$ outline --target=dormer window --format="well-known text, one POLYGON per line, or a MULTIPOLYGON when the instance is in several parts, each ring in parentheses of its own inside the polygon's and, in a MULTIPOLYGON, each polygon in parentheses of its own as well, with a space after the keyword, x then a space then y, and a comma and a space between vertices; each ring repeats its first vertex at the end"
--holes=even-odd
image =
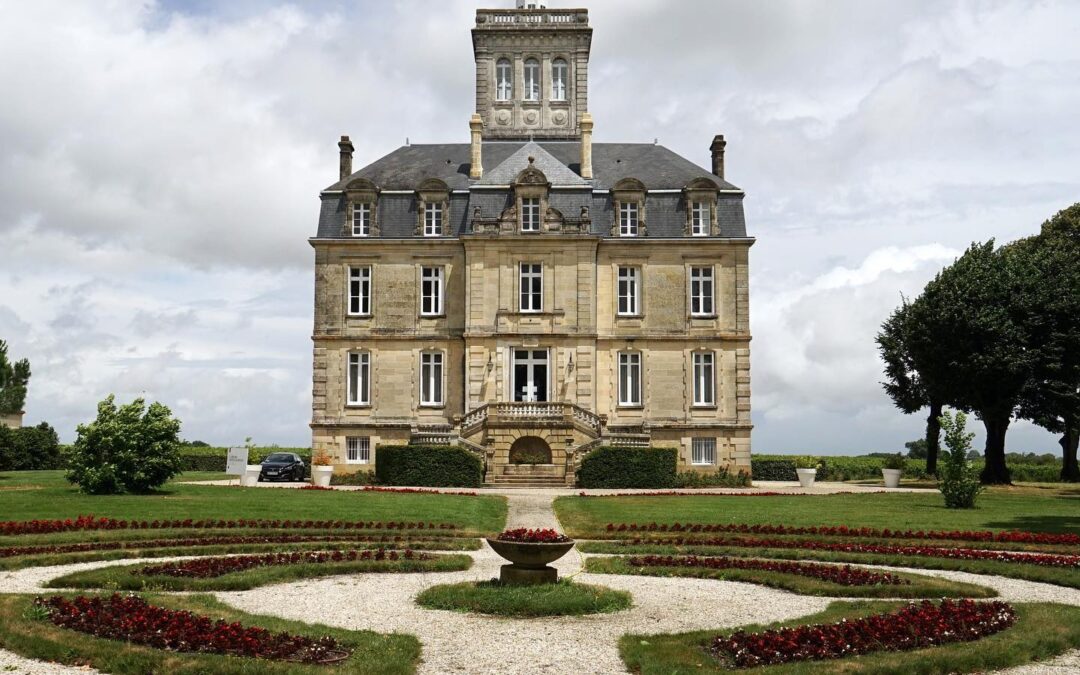
POLYGON ((627 237, 646 236, 645 218, 645 205, 646 187, 640 180, 630 177, 617 181, 612 190, 613 200, 613 208, 615 215, 610 232, 612 236, 627 237))
POLYGON ((529 59, 524 62, 524 101, 540 101, 540 85, 541 81, 540 72, 540 63, 535 59, 529 59))
POLYGON ((521 232, 540 232, 540 198, 523 198, 521 201, 521 232))
POLYGON ((513 93, 513 70, 512 65, 509 59, 504 58, 497 60, 496 67, 496 100, 503 101, 507 101, 511 100, 513 93))
POLYGON ((351 181, 345 188, 346 199, 348 206, 346 218, 342 235, 356 237, 372 237, 379 236, 377 219, 376 219, 379 188, 370 181, 364 178, 358 178, 351 181))
POLYGON ((683 191, 686 217, 684 234, 696 237, 714 236, 720 233, 715 206, 717 202, 719 187, 712 177, 699 177, 689 182, 683 191))
POLYGON ((629 237, 634 237, 638 236, 639 224, 639 207, 637 202, 628 202, 620 204, 619 216, 620 222, 620 236, 629 237))
POLYGON ((434 203, 425 204, 424 219, 424 236, 442 236, 442 205, 434 203))
POLYGON ((567 86, 569 70, 567 62, 562 58, 556 59, 552 62, 552 93, 551 98, 555 101, 567 101, 567 86))
POLYGON ((423 181, 417 191, 416 209, 417 213, 415 236, 432 237, 440 237, 449 234, 453 236, 453 232, 447 232, 450 214, 450 190, 445 182, 436 178, 431 178, 423 181))
POLYGON ((692 205, 692 229, 691 234, 694 236, 707 236, 709 233, 711 218, 709 205, 705 202, 695 201, 692 205))
POLYGON ((353 219, 352 234, 356 237, 366 237, 371 235, 372 205, 369 203, 358 203, 353 205, 353 219))

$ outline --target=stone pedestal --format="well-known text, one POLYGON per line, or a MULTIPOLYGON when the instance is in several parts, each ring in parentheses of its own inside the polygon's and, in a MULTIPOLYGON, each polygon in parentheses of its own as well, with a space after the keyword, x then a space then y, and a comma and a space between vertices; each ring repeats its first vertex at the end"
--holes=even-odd
POLYGON ((500 582, 509 585, 534 585, 555 583, 559 580, 556 568, 548 566, 533 569, 521 567, 511 564, 501 565, 500 572, 500 582))

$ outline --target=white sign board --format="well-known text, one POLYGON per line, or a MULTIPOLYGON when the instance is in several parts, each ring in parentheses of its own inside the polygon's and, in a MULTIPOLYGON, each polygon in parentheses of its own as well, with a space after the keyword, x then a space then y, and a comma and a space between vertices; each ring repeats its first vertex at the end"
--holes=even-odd
POLYGON ((248 447, 233 447, 228 449, 226 469, 226 474, 242 476, 245 472, 248 461, 248 447))

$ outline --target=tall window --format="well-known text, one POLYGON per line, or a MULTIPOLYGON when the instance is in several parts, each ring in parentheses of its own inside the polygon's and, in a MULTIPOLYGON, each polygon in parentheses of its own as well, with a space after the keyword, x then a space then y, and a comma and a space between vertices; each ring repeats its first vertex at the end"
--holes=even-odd
POLYGON ((424 236, 440 236, 442 233, 442 221, 443 213, 442 204, 438 203, 426 203, 424 209, 424 236))
POLYGON ((426 406, 438 406, 443 404, 443 354, 439 352, 421 352, 421 380, 420 403, 426 406))
POLYGON ((353 227, 352 232, 353 236, 364 237, 370 236, 372 209, 371 203, 359 203, 353 205, 353 227))
POLYGON ((371 266, 360 266, 358 267, 349 267, 348 306, 348 314, 354 316, 366 316, 371 314, 371 266))
POLYGON ((619 405, 626 406, 640 406, 642 401, 641 390, 641 352, 619 352, 618 357, 619 379, 619 405))
POLYGON ((520 268, 520 312, 542 312, 543 282, 542 277, 542 265, 538 263, 521 263, 520 268))
POLYGON ((370 405, 370 352, 349 352, 348 357, 347 400, 348 405, 370 405))
POLYGON ((370 437, 346 437, 346 464, 366 464, 370 462, 370 437))
POLYGON ((692 464, 697 465, 713 465, 716 461, 715 455, 716 445, 716 438, 692 438, 692 464))
POLYGON ((709 266, 703 267, 691 267, 690 273, 691 279, 690 287, 691 303, 691 316, 714 316, 714 290, 713 267, 709 266))
POLYGON ((511 100, 513 92, 513 71, 511 61, 504 58, 498 60, 496 64, 496 99, 500 101, 506 101, 511 100))
POLYGON ((714 357, 714 352, 694 352, 693 357, 694 395, 693 402, 695 406, 715 406, 714 357))
POLYGON ((521 221, 521 230, 524 232, 539 232, 540 228, 540 198, 522 198, 521 221))
POLYGON ((427 316, 437 316, 443 314, 443 267, 428 267, 421 267, 421 314, 427 316))
POLYGON ((524 62, 524 100, 529 101, 540 101, 540 63, 535 59, 529 59, 524 62))
POLYGON ((618 315, 631 316, 640 314, 640 282, 641 270, 637 267, 627 267, 619 266, 618 271, 618 287, 617 291, 618 297, 618 315))
POLYGON ((622 202, 620 205, 619 217, 620 231, 620 236, 637 236, 639 232, 639 204, 636 202, 622 202))
POLYGON ((563 59, 555 59, 552 63, 552 100, 559 101, 563 101, 567 100, 567 84, 569 71, 567 62, 563 59))
POLYGON ((691 232, 693 236, 705 236, 709 234, 711 222, 711 216, 708 203, 695 201, 692 205, 692 227, 691 232))

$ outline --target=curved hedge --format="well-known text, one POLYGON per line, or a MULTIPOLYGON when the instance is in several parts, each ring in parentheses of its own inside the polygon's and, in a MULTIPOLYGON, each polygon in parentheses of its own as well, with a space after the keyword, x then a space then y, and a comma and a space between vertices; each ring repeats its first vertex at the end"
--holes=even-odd
POLYGON ((375 465, 376 481, 381 485, 440 487, 480 487, 483 479, 483 462, 477 455, 463 448, 454 446, 378 446, 375 455, 375 465))
POLYGON ((582 459, 577 474, 578 486, 586 488, 671 488, 676 486, 677 448, 633 448, 604 446, 591 451, 582 459))

